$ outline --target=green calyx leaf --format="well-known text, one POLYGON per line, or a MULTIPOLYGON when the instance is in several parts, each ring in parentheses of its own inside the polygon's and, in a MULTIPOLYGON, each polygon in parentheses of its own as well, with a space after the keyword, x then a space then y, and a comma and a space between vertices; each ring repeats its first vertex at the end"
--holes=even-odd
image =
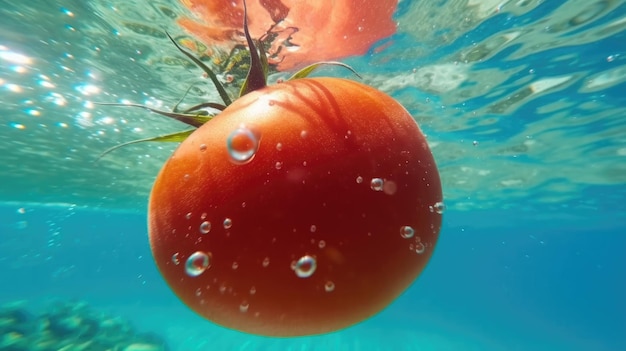
POLYGON ((199 59, 192 54, 185 50, 166 32, 167 36, 176 47, 180 51, 197 65, 206 73, 213 83, 223 101, 226 106, 230 105, 232 102, 225 89, 218 79, 214 72, 199 59))
POLYGON ((321 62, 318 62, 305 67, 297 72, 288 79, 289 80, 304 78, 310 75, 314 71, 318 68, 322 66, 326 66, 330 65, 343 67, 349 70, 357 76, 357 77, 362 78, 352 67, 346 64, 340 62, 334 61, 325 61, 321 62))
POLYGON ((111 152, 122 147, 127 146, 133 144, 144 142, 154 142, 152 141, 161 142, 181 142, 185 140, 195 129, 178 132, 164 135, 153 137, 135 140, 116 145, 106 150, 101 154, 99 156, 96 161, 100 159, 111 152))
POLYGON ((95 104, 108 106, 127 107, 133 107, 142 108, 147 110, 179 121, 197 128, 212 119, 216 115, 211 115, 207 112, 199 109, 207 107, 213 107, 211 103, 207 103, 198 105, 181 113, 175 112, 169 112, 156 109, 144 105, 138 104, 108 103, 104 103, 96 102, 95 104), (195 111, 197 112, 195 114, 191 113, 195 111))

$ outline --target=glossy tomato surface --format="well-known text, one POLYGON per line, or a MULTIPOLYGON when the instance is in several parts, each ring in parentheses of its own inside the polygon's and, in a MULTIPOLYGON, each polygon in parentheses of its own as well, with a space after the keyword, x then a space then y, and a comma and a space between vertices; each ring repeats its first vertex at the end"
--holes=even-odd
POLYGON ((354 81, 334 78, 306 78, 281 83, 252 92, 237 100, 218 116, 202 126, 180 145, 159 173, 152 191, 149 206, 149 232, 151 248, 158 267, 172 289, 194 311, 217 324, 249 333, 277 336, 289 336, 325 333, 355 324, 379 312, 406 290, 424 268, 433 252, 441 224, 442 191, 437 168, 424 137, 413 118, 401 105, 384 93, 354 81))

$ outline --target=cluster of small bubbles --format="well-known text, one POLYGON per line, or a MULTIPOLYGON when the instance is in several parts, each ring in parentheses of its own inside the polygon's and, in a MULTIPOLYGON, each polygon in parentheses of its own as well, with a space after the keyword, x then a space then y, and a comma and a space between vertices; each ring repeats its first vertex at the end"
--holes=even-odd
POLYGON ((278 171, 279 170, 282 168, 282 162, 276 162, 275 167, 278 171))
POLYGON ((359 176, 357 176, 356 181, 357 184, 361 184, 363 181, 363 177, 359 176))
POLYGON ((413 237, 415 233, 415 230, 410 226, 402 226, 400 229, 400 233, 401 237, 407 239, 413 237))
POLYGON ((201 144, 199 148, 201 152, 202 151, 205 151, 207 148, 206 144, 201 144))
POLYGON ((229 218, 225 218, 223 222, 223 225, 224 229, 230 229, 232 226, 232 220, 229 218))
POLYGON ((335 285, 334 282, 330 281, 327 281, 324 286, 325 291, 327 292, 331 292, 335 289, 335 285))
POLYGON ((187 259, 185 268, 187 275, 194 277, 201 275, 206 269, 210 267, 210 259, 209 255, 201 251, 198 251, 190 255, 188 259, 187 259))
POLYGON ((307 278, 311 276, 315 272, 316 268, 316 260, 314 257, 307 255, 301 257, 298 261, 292 263, 292 268, 297 276, 301 278, 307 278))
POLYGON ((240 312, 244 313, 248 311, 249 307, 249 303, 247 301, 243 301, 240 305, 239 308, 240 312))
POLYGON ((383 179, 379 178, 373 178, 370 183, 370 186, 372 190, 377 191, 383 191, 384 185, 384 183, 383 179))
POLYGON ((233 262, 231 267, 232 267, 233 270, 236 270, 239 266, 237 262, 233 262))
POLYGON ((283 146, 282 143, 277 143, 276 145, 276 149, 277 151, 281 151, 283 146))
POLYGON ((311 225, 310 228, 310 232, 312 232, 312 233, 316 231, 317 227, 316 229, 316 225, 311 225))
POLYGON ((230 134, 227 140, 227 146, 228 152, 232 160, 236 163, 242 164, 251 160, 258 149, 259 141, 256 135, 251 130, 244 126, 241 126, 230 134))
POLYGON ((264 267, 268 267, 270 263, 270 259, 269 257, 265 257, 263 261, 262 262, 262 266, 264 267))
POLYGON ((325 247, 326 245, 325 241, 324 240, 320 240, 318 243, 318 247, 321 249, 325 247))
POLYGON ((179 253, 177 252, 173 254, 171 259, 172 261, 175 265, 179 265, 180 263, 179 257, 179 253))
POLYGON ((192 214, 191 212, 190 212, 186 214, 185 217, 185 218, 189 220, 190 218, 191 220, 192 214))
POLYGON ((210 232, 211 228, 211 224, 209 221, 205 221, 203 222, 202 222, 199 229, 202 234, 206 234, 210 232))

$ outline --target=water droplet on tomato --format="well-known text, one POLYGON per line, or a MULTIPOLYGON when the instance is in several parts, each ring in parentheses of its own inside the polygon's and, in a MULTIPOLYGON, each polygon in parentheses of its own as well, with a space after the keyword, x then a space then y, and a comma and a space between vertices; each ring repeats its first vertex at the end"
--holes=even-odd
POLYGON ((241 303, 239 307, 240 311, 240 312, 244 313, 248 311, 249 307, 249 303, 245 301, 241 303))
POLYGON ((206 234, 210 232, 211 228, 211 224, 209 221, 205 221, 203 222, 202 222, 199 229, 202 234, 206 234))
POLYGON ((201 275, 210 265, 210 259, 209 255, 201 251, 198 251, 189 256, 186 262, 185 269, 187 275, 194 277, 201 275))
POLYGON ((383 189, 384 193, 388 195, 392 195, 395 194, 397 190, 397 186, 395 182, 388 180, 383 182, 383 189))
POLYGON ((223 225, 224 229, 230 229, 232 226, 232 220, 229 218, 225 218, 223 222, 223 225))
POLYGON ((410 226, 402 226, 400 230, 400 233, 401 237, 407 239, 413 237, 415 232, 413 228, 410 226))
POLYGON ((433 207, 434 207, 435 212, 439 214, 443 214, 445 210, 445 204, 442 202, 439 202, 435 203, 433 207))
POLYGON ((172 261, 175 265, 179 265, 180 263, 179 257, 179 253, 177 252, 172 255, 172 261))
POLYGON ((251 130, 244 126, 241 126, 230 134, 227 140, 227 147, 230 157, 235 163, 242 164, 249 162, 253 157, 258 149, 259 143, 259 138, 251 130))
POLYGON ((311 276, 315 272, 316 268, 316 260, 314 257, 307 255, 301 257, 298 261, 293 264, 293 269, 298 277, 303 278, 307 278, 311 276))
POLYGON ((372 190, 377 191, 383 191, 384 185, 384 183, 383 179, 379 178, 373 178, 370 183, 370 186, 372 190))
POLYGON ((330 281, 327 281, 324 286, 325 291, 327 292, 331 292, 335 289, 335 285, 334 282, 330 281))
POLYGON ((421 254, 424 253, 425 249, 425 245, 421 242, 417 242, 415 245, 415 251, 417 254, 421 254))

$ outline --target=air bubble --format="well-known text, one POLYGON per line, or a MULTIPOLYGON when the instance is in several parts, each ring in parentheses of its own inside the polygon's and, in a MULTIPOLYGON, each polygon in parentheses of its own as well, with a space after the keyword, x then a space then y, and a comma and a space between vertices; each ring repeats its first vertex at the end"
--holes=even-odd
POLYGON ((276 145, 276 149, 277 151, 281 151, 283 146, 282 143, 277 143, 276 145))
POLYGON ((179 265, 180 263, 179 257, 179 253, 178 252, 173 254, 171 259, 172 261, 175 265, 179 265))
POLYGON ((190 255, 188 259, 187 259, 185 268, 187 275, 194 277, 201 275, 206 269, 210 267, 210 259, 209 255, 201 251, 198 251, 190 255))
POLYGON ((361 184, 363 181, 363 177, 359 176, 356 178, 356 183, 359 184, 361 184))
POLYGON ((282 162, 276 162, 275 167, 278 171, 279 170, 282 168, 282 162))
POLYGON ((305 130, 302 130, 300 134, 301 138, 306 138, 308 134, 309 133, 305 130))
POLYGON ((237 262, 233 262, 231 267, 233 270, 237 270, 237 269, 239 266, 237 262))
POLYGON ((311 233, 315 232, 317 228, 316 225, 311 225, 310 227, 310 231, 311 233))
POLYGON ((439 214, 443 214, 445 210, 445 204, 442 202, 439 202, 435 203, 433 207, 434 207, 435 212, 439 214))
POLYGON ((200 151, 205 151, 207 149, 207 145, 205 144, 201 144, 199 147, 200 151))
POLYGON ((256 287, 254 286, 252 286, 249 291, 249 294, 252 295, 256 294, 256 287))
POLYGON ((191 212, 190 212, 186 214, 185 217, 185 218, 189 220, 190 218, 191 220, 192 214, 191 212))
POLYGON ((225 218, 223 222, 223 225, 224 229, 230 229, 232 226, 232 220, 229 218, 225 218))
POLYGON ((265 257, 262 263, 263 268, 264 267, 268 267, 270 263, 270 259, 269 257, 265 257))
POLYGON ((313 256, 306 255, 302 257, 297 261, 293 265, 293 269, 298 277, 303 278, 307 278, 311 276, 315 272, 316 268, 316 260, 313 256))
POLYGON ((327 281, 324 286, 325 291, 328 292, 332 292, 335 288, 335 284, 331 281, 327 281))
POLYGON ((251 130, 244 126, 241 126, 230 134, 227 140, 227 146, 228 152, 231 158, 235 163, 242 164, 249 162, 253 157, 258 149, 259 145, 259 141, 257 136, 251 130))
POLYGON ((384 187, 384 183, 383 179, 379 178, 373 178, 370 183, 370 186, 372 190, 377 191, 383 191, 384 187))
POLYGON ((410 226, 402 226, 400 229, 400 233, 401 237, 407 239, 413 237, 415 233, 414 229, 410 226))
POLYGON ((209 221, 205 221, 203 222, 202 222, 199 229, 202 234, 206 234, 210 232, 211 228, 211 224, 209 221))
POLYGON ((324 240, 320 240, 318 244, 318 247, 321 249, 325 247, 326 245, 325 241, 324 240))

